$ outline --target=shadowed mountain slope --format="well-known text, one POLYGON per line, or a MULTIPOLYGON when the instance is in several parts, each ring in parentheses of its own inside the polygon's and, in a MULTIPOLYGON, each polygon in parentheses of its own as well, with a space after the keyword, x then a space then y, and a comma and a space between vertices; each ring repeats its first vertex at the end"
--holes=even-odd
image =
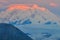
POLYGON ((20 30, 16 28, 12 25, 10 24, 0 23, 0 40, 33 40, 23 32, 20 30))

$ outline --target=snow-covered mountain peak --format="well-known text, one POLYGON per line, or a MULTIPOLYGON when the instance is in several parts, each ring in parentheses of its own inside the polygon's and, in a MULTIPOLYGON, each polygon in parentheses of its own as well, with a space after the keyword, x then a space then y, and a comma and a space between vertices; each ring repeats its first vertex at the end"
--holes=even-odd
MULTIPOLYGON (((60 23, 60 19, 57 16, 49 11, 48 9, 45 9, 45 8, 41 7, 39 9, 37 8, 37 9, 29 9, 30 10, 24 11, 24 10, 15 9, 11 11, 11 10, 10 11, 8 10, 2 13, 0 13, 0 18, 1 19, 0 22, 3 22, 2 20, 4 20, 5 22, 12 22, 13 21, 13 22, 19 20, 19 21, 22 20, 20 23, 23 23, 25 20, 29 19, 31 22, 35 24, 35 23, 45 23, 49 21, 51 21, 51 22, 57 22, 57 23, 60 23), (3 16, 2 16, 3 15, 3 16), (5 19, 5 20, 4 19, 5 19)), ((36 8, 36 7, 35 7, 36 8)))

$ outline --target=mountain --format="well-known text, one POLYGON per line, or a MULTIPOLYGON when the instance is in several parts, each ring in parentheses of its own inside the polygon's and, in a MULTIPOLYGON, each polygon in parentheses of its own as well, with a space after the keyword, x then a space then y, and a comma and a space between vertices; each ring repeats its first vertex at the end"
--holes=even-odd
POLYGON ((10 24, 2 23, 0 23, 0 39, 3 40, 34 40, 31 38, 19 29, 18 29, 14 26, 10 24))
POLYGON ((27 10, 22 10, 18 8, 16 10, 13 6, 14 9, 12 10, 8 10, 9 8, 5 11, 0 13, 0 23, 7 23, 14 24, 14 28, 15 27, 27 34, 27 35, 33 39, 38 40, 55 40, 60 39, 60 38, 59 34, 60 36, 60 18, 51 12, 47 9, 42 8, 38 8, 36 5, 35 7, 32 8, 34 9, 30 9, 30 8, 27 10), (59 25, 57 25, 55 24, 59 24, 59 25), (27 25, 24 24, 29 24, 27 25), (16 26, 16 24, 17 24, 17 25, 16 26), (41 26, 41 24, 42 24, 42 25, 41 26), (51 25, 50 26, 50 24, 51 24, 51 25))
POLYGON ((17 23, 18 24, 19 23, 19 24, 22 24, 24 22, 29 19, 31 23, 32 22, 32 24, 41 23, 41 24, 44 24, 44 23, 49 24, 50 23, 51 24, 51 23, 57 24, 57 23, 60 24, 60 19, 54 14, 47 9, 45 11, 41 11, 40 9, 37 8, 37 9, 33 10, 32 9, 29 9, 29 10, 21 10, 21 9, 6 10, 6 11, 0 13, 0 22, 6 22, 6 23, 17 23), (2 15, 4 15, 2 16, 2 15), (17 22, 18 22, 18 23, 17 22))

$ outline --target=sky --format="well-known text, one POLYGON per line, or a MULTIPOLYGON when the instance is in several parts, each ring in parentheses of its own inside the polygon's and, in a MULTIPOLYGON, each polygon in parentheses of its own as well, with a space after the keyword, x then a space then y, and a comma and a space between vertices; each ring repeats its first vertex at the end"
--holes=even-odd
POLYGON ((32 6, 33 4, 37 4, 38 6, 43 7, 47 9, 53 13, 59 16, 60 18, 60 0, 0 0, 0 11, 8 9, 7 8, 7 7, 13 4, 26 4, 32 6))

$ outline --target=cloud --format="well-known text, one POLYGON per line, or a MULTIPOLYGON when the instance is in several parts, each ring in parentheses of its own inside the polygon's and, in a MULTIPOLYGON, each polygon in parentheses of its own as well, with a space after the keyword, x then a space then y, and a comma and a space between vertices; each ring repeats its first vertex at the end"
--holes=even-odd
POLYGON ((46 9, 47 8, 43 7, 38 8, 42 11, 46 11, 46 9))
POLYGON ((52 7, 57 7, 59 5, 57 4, 53 2, 52 1, 49 5, 52 7))
POLYGON ((32 9, 35 9, 33 10, 38 9, 41 11, 45 11, 47 9, 44 7, 42 7, 37 4, 33 4, 32 9))
POLYGON ((12 4, 14 5, 10 5, 7 10, 11 11, 15 9, 22 10, 28 10, 30 7, 28 5, 24 4, 12 4))
POLYGON ((25 4, 12 4, 14 5, 10 5, 7 10, 11 11, 15 9, 22 10, 30 10, 28 9, 34 10, 39 9, 41 11, 45 11, 47 9, 44 7, 42 7, 37 4, 33 4, 32 6, 25 4))
POLYGON ((33 4, 31 8, 34 10, 39 8, 40 7, 36 4, 33 4))
POLYGON ((5 4, 5 3, 9 5, 9 4, 37 4, 41 6, 46 6, 49 5, 49 3, 54 2, 58 4, 60 4, 60 1, 59 0, 0 0, 0 2, 3 2, 3 3, 5 4), (4 3, 4 2, 6 2, 4 3))
MULTIPOLYGON (((59 4, 57 3, 60 3, 60 1, 58 0, 0 0, 0 2, 6 2, 3 4, 5 5, 5 3, 8 4, 7 6, 11 5, 12 4, 16 4, 14 5, 19 4, 25 4, 30 5, 31 3, 32 7, 33 8, 35 8, 33 9, 40 7, 38 6, 47 7, 45 6, 51 7, 49 6, 53 7, 57 7, 59 4), (8 2, 9 3, 7 3, 7 2, 8 2), (36 4, 38 5, 35 5, 36 4)), ((23 9, 24 8, 25 9, 29 9, 29 7, 27 5, 26 7, 24 6, 25 7, 19 9, 23 9)), ((15 8, 11 7, 10 7, 11 10, 15 8)), ((44 8, 39 8, 42 9, 46 9, 44 8)), ((20 5, 20 7, 21 7, 21 6, 20 5)))

